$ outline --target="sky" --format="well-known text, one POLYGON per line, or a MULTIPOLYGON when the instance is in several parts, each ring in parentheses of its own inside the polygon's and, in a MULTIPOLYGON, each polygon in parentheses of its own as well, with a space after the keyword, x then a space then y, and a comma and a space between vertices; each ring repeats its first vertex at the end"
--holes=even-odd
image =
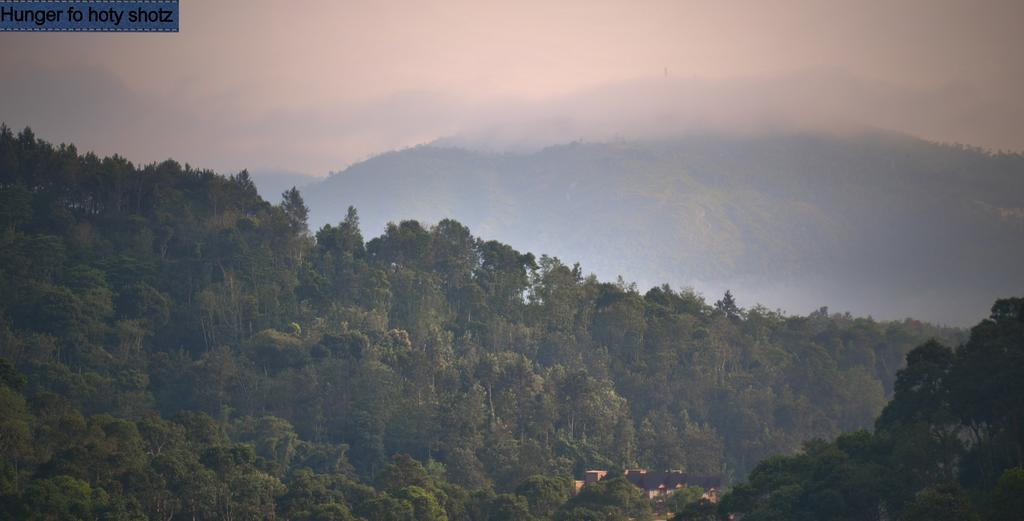
POLYGON ((140 164, 170 158, 226 173, 249 170, 323 175, 378 153, 441 139, 489 148, 537 146, 580 139, 640 138, 695 131, 757 132, 775 129, 843 131, 876 126, 939 141, 964 143, 994 149, 1024 151, 1024 30, 1024 1, 635 1, 493 2, 489 1, 401 2, 182 0, 180 34, 0 34, 0 119, 15 129, 30 125, 39 137, 103 154, 118 153, 140 164))

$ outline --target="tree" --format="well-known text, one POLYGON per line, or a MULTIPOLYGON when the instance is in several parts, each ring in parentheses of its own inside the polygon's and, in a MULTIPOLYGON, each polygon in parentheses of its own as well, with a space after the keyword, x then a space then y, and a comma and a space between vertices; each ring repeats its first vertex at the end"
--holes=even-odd
POLYGON ((35 480, 28 484, 23 496, 22 519, 37 521, 45 521, 63 519, 93 519, 107 505, 108 499, 106 492, 101 489, 93 489, 87 482, 63 475, 51 478, 35 480))
POLYGON ((699 499, 689 502, 670 519, 673 521, 717 521, 719 518, 717 505, 705 499, 699 499))
POLYGON ((1005 470, 997 483, 993 494, 991 520, 996 521, 1011 521, 1019 518, 1024 509, 1024 468, 1017 467, 1005 470))
POLYGON ((358 512, 363 518, 384 521, 406 521, 413 520, 415 515, 415 510, 412 504, 406 500, 395 498, 387 494, 383 494, 365 503, 358 512))
MULTIPOLYGON (((1002 463, 1003 467, 1024 466, 1024 405, 1018 397, 1024 396, 1024 326, 1024 298, 998 299, 992 307, 990 318, 983 321, 972 329, 969 341, 956 351, 957 359, 949 379, 952 405, 963 421, 988 442, 1003 435, 1011 450, 1010 460, 1002 463)), ((997 463, 991 460, 991 453, 983 471, 993 483, 998 473, 997 463)))
POLYGON ((282 198, 281 207, 287 217, 293 233, 300 234, 304 234, 308 232, 308 221, 309 209, 306 205, 299 191, 294 186, 282 193, 282 198))
POLYGON ((487 502, 485 521, 533 521, 535 518, 531 514, 531 510, 526 498, 516 494, 499 494, 487 502))
POLYGON ((239 420, 234 427, 236 439, 253 444, 256 454, 268 462, 273 474, 279 477, 291 466, 291 462, 298 448, 300 441, 290 422, 281 418, 270 416, 264 416, 259 418, 250 417, 239 420))
POLYGON ((672 493, 665 501, 664 506, 665 510, 669 512, 680 513, 685 512, 692 504, 700 502, 705 491, 699 486, 687 486, 672 493))
POLYGON ((328 475, 316 474, 308 470, 299 470, 288 483, 288 491, 279 501, 283 515, 290 519, 305 521, 354 521, 355 517, 350 511, 344 495, 334 478, 328 475))
POLYGON ((21 183, 17 183, 10 186, 0 188, 0 225, 10 231, 16 231, 19 226, 31 219, 32 213, 32 198, 31 193, 27 187, 21 183))
POLYGON ((13 372, 5 360, 0 359, 0 378, 4 383, 0 385, 0 458, 0 493, 5 494, 18 493, 19 487, 21 468, 30 458, 33 438, 31 429, 34 419, 27 408, 25 399, 16 389, 6 384, 20 385, 20 375, 13 372))
POLYGON ((392 457, 392 461, 384 466, 376 478, 377 487, 382 490, 395 491, 412 486, 426 489, 432 487, 430 479, 422 464, 406 454, 397 454, 392 457))
POLYGON ((724 294, 723 298, 715 302, 714 306, 715 310, 723 314, 727 317, 734 320, 740 318, 743 312, 743 309, 739 308, 733 296, 728 289, 724 294))
POLYGON ((166 295, 144 282, 139 282, 128 287, 119 292, 115 301, 115 308, 119 317, 123 319, 138 319, 148 335, 155 333, 158 329, 166 325, 170 319, 170 301, 166 295))
POLYGON ((515 494, 527 500, 529 508, 529 513, 538 518, 545 518, 552 514, 555 510, 569 499, 573 485, 572 480, 562 477, 554 477, 542 475, 533 475, 522 482, 515 488, 515 494))
POLYGON ((580 492, 561 507, 553 518, 560 521, 582 519, 609 519, 620 520, 632 519, 640 521, 651 519, 652 511, 650 503, 643 493, 622 476, 618 476, 586 485, 580 492), (593 517, 594 513, 599 513, 600 517, 593 517))
POLYGON ((976 513, 972 510, 966 497, 958 487, 954 485, 926 489, 918 493, 900 517, 900 521, 969 521, 978 519, 976 513))
POLYGON ((433 494, 425 489, 414 485, 410 485, 397 490, 392 494, 395 498, 406 501, 412 505, 413 509, 413 519, 416 521, 448 521, 447 515, 444 509, 433 494))

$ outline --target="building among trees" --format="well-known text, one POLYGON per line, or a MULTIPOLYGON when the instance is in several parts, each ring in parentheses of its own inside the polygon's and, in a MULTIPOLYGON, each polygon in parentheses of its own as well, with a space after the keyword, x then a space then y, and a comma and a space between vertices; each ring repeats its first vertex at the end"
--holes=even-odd
MULTIPOLYGON (((703 490, 702 498, 713 502, 717 502, 719 490, 723 481, 723 476, 719 474, 692 474, 679 470, 652 471, 645 469, 627 469, 623 475, 629 483, 642 490, 646 497, 653 500, 664 499, 678 491, 690 487, 698 487, 703 490)), ((584 474, 584 479, 575 481, 577 493, 582 487, 607 478, 609 474, 607 470, 587 470, 584 474)))

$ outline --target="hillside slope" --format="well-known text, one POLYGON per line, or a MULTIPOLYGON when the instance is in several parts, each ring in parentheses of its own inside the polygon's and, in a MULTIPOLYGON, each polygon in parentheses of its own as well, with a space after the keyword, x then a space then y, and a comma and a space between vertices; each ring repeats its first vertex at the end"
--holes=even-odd
MULTIPOLYGON (((818 311, 806 316, 782 315, 760 308, 741 309, 729 299, 711 303, 690 292, 661 287, 644 292, 584 275, 579 269, 481 237, 451 219, 428 228, 407 220, 366 241, 355 210, 341 223, 310 234, 303 197, 295 190, 276 205, 262 199, 247 172, 225 177, 168 161, 139 168, 117 156, 104 158, 38 140, 28 129, 16 135, 0 124, 0 439, 0 519, 172 519, 410 519, 413 505, 429 505, 437 520, 510 519, 493 513, 502 503, 532 496, 530 483, 563 482, 589 468, 683 469, 691 473, 741 480, 757 462, 773 454, 793 454, 805 441, 868 427, 881 410, 906 352, 934 337, 952 346, 964 342, 964 331, 912 321, 886 322, 818 311)), ((568 490, 552 499, 536 517, 544 519, 568 497, 568 490)))
POLYGON ((915 316, 946 323, 969 324, 984 316, 992 299, 1024 290, 1024 273, 1015 267, 1024 249, 1024 157, 932 143, 901 136, 877 134, 854 137, 784 136, 739 138, 702 136, 662 142, 574 143, 529 153, 497 154, 428 145, 386 154, 355 165, 304 190, 314 226, 341 221, 349 204, 360 208, 364 229, 377 233, 388 221, 412 217, 432 223, 451 216, 477 233, 582 263, 585 270, 609 279, 621 275, 646 287, 665 281, 717 295, 730 286, 747 305, 756 301, 793 311, 809 311, 823 304, 888 318, 915 316))

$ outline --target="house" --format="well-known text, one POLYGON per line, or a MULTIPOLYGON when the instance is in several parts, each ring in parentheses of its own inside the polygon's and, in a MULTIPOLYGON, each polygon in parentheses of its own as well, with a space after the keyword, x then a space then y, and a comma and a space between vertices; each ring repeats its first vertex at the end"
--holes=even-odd
POLYGON ((589 470, 584 473, 584 483, 587 484, 599 481, 603 479, 607 476, 608 472, 604 470, 589 470))
POLYGON ((719 491, 722 485, 723 477, 719 474, 692 474, 687 477, 689 486, 699 486, 705 491, 702 497, 713 503, 717 503, 719 498, 719 491))
POLYGON ((584 480, 575 480, 575 488, 574 492, 578 493, 581 488, 586 485, 592 483, 599 481, 607 476, 608 472, 604 470, 589 470, 584 472, 584 480))
MULTIPOLYGON (((689 474, 681 470, 651 471, 644 469, 627 469, 623 476, 632 484, 642 490, 649 499, 662 499, 687 486, 699 486, 705 491, 702 497, 712 502, 718 502, 718 492, 723 482, 722 475, 700 474, 689 474)), ((602 470, 589 470, 585 472, 583 481, 577 481, 577 491, 587 484, 605 479, 609 472, 602 470)))
POLYGON ((641 489, 649 499, 654 499, 672 494, 677 490, 687 486, 685 473, 679 470, 659 471, 649 471, 645 469, 630 469, 625 471, 625 476, 628 481, 635 486, 641 489))

